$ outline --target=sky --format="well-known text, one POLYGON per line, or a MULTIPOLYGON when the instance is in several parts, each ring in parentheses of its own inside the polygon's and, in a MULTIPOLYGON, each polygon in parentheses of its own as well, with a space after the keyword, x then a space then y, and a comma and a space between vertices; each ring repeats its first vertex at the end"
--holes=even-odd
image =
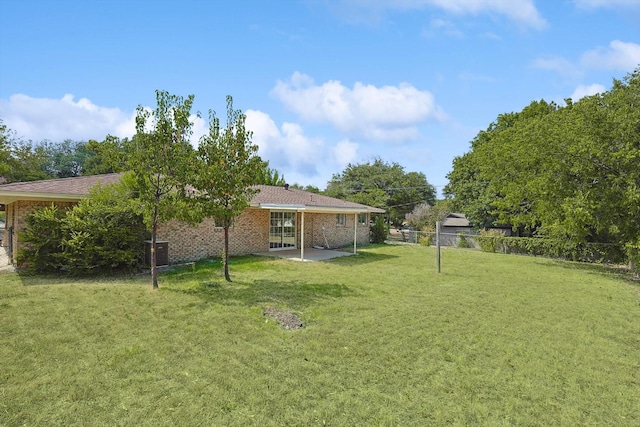
POLYGON ((210 109, 225 122, 227 94, 233 96, 234 108, 243 110, 260 155, 289 182, 326 188, 327 181, 350 165, 380 159, 401 164, 407 172, 422 172, 441 193, 455 157, 467 152, 474 137, 504 113, 520 111, 533 101, 542 99, 563 105, 566 98, 578 99, 611 89, 613 79, 621 79, 640 66, 640 0, 178 0, 1 0, 0 9, 0 120, 19 137, 32 141, 102 140, 108 135, 132 137, 136 106, 155 107, 155 90, 164 90, 179 96, 195 95, 192 144, 207 131, 210 109))

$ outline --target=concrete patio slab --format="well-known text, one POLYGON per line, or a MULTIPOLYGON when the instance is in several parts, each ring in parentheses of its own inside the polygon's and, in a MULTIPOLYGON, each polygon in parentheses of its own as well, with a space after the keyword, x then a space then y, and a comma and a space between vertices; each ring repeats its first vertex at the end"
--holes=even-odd
POLYGON ((305 248, 304 253, 304 260, 301 259, 301 249, 275 251, 256 253, 253 255, 265 256, 289 259, 300 261, 320 261, 327 260, 339 257, 355 255, 351 252, 335 250, 309 248, 305 248))

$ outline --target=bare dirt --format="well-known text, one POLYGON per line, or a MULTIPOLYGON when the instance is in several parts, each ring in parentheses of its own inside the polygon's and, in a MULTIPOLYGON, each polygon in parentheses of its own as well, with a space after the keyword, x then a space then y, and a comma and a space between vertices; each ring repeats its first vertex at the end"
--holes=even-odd
POLYGON ((305 327, 301 319, 290 311, 281 310, 273 306, 271 306, 264 310, 264 315, 277 321, 284 329, 291 330, 296 330, 305 327))

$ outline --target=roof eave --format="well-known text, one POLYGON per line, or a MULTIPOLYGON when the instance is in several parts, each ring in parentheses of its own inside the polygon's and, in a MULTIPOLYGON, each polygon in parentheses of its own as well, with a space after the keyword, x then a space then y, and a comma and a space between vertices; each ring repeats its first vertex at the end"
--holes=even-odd
MULTIPOLYGON (((296 204, 287 204, 267 203, 251 204, 251 206, 262 209, 279 210, 286 210, 301 211, 313 213, 354 213, 352 214, 361 213, 372 212, 370 207, 365 206, 359 207, 335 207, 319 206, 296 204)), ((380 212, 384 212, 381 209, 380 212)))
POLYGON ((65 201, 76 202, 87 196, 85 195, 58 193, 23 192, 0 191, 0 204, 7 204, 19 201, 65 201))

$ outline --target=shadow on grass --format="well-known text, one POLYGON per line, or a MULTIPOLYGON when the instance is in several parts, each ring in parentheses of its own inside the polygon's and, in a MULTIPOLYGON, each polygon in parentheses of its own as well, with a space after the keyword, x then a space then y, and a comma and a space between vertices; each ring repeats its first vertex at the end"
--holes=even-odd
POLYGON ((258 280, 251 283, 229 282, 218 280, 201 281, 195 284, 191 283, 183 284, 177 283, 165 286, 164 290, 197 296, 208 302, 227 305, 241 305, 251 307, 267 305, 275 305, 300 310, 316 304, 322 300, 355 295, 346 285, 338 284, 313 284, 291 281, 258 280))
MULTIPOLYGON (((316 304, 321 300, 351 296, 356 294, 344 284, 316 284, 287 277, 290 272, 284 271, 279 271, 282 266, 281 260, 256 256, 231 257, 229 262, 232 272, 232 282, 226 282, 222 273, 222 264, 220 259, 208 259, 197 262, 194 268, 185 267, 175 269, 164 274, 164 283, 163 290, 182 293, 197 296, 208 302, 227 305, 242 305, 250 307, 269 305, 275 305, 297 310, 301 310, 316 304), (246 281, 239 279, 233 279, 235 274, 262 270, 266 275, 275 276, 281 276, 282 280, 261 279, 246 281)), ((291 266, 304 269, 305 265, 291 260, 291 266)), ((295 276, 295 268, 290 273, 295 276)))
POLYGON ((626 266, 618 265, 596 264, 592 263, 568 261, 556 260, 552 260, 552 265, 556 267, 565 269, 586 271, 587 272, 610 278, 620 279, 636 286, 640 286, 640 279, 637 274, 636 274, 626 266))
POLYGON ((40 274, 22 271, 15 272, 22 285, 27 286, 60 285, 84 285, 97 284, 101 285, 108 284, 113 284, 132 283, 140 277, 130 273, 126 274, 99 275, 93 276, 75 276, 67 274, 40 274))
POLYGON ((327 260, 319 261, 320 262, 333 263, 333 264, 349 266, 347 265, 357 265, 394 259, 400 258, 398 256, 394 255, 376 253, 367 251, 366 249, 358 249, 356 256, 347 256, 335 258, 327 260))

